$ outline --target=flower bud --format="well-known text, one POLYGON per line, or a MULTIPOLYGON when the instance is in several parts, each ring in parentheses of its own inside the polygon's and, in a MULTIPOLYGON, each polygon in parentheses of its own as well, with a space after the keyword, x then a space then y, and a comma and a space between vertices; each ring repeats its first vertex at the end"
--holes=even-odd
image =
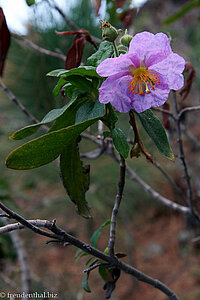
POLYGON ((127 34, 125 34, 121 39, 120 41, 123 46, 129 47, 129 45, 133 37, 131 35, 127 34))
POLYGON ((102 30, 102 39, 110 42, 116 41, 114 40, 116 39, 118 35, 118 31, 110 24, 106 21, 101 21, 101 25, 100 29, 102 30))

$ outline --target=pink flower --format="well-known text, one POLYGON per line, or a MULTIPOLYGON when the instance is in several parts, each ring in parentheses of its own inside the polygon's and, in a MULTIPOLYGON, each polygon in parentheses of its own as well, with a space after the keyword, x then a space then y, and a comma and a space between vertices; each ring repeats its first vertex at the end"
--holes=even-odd
POLYGON ((158 33, 155 35, 149 32, 143 32, 135 35, 131 41, 128 53, 115 58, 108 58, 101 63, 97 68, 97 73, 103 77, 107 77, 99 89, 99 101, 105 104, 110 102, 118 111, 125 113, 132 109, 133 109, 139 113, 144 111, 153 106, 155 107, 160 106, 167 101, 170 89, 177 90, 181 88, 184 84, 184 78, 182 74, 185 66, 185 61, 182 57, 175 53, 173 53, 167 35, 162 33, 158 33))

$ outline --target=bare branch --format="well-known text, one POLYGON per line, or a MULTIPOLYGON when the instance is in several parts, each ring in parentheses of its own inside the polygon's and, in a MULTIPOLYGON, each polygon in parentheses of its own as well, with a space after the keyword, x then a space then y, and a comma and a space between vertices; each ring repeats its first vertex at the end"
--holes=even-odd
POLYGON ((187 112, 195 111, 199 111, 200 110, 200 106, 190 106, 192 107, 187 107, 181 110, 178 114, 178 116, 179 120, 182 116, 184 114, 187 112))
POLYGON ((86 273, 91 271, 100 266, 110 265, 107 263, 99 263, 97 264, 96 264, 87 269, 86 269, 82 272, 86 273))
MULTIPOLYGON (((68 26, 73 30, 79 30, 80 28, 71 21, 64 13, 56 4, 53 0, 51 2, 48 0, 43 0, 46 1, 49 5, 49 6, 56 10, 57 10, 57 11, 62 17, 68 26)), ((99 44, 103 41, 102 40, 94 36, 91 36, 95 43, 99 44)))
POLYGON ((118 184, 117 195, 116 193, 115 203, 112 212, 110 228, 110 237, 108 247, 109 255, 112 257, 114 257, 114 249, 116 230, 116 220, 118 212, 122 197, 125 183, 125 179, 126 169, 125 160, 120 154, 120 176, 118 184))
MULTIPOLYGON (((39 120, 38 120, 23 106, 19 100, 17 100, 13 93, 8 89, 4 83, 0 80, 0 87, 3 91, 13 103, 15 103, 20 110, 28 117, 31 122, 35 124, 40 123, 39 120)), ((42 125, 43 130, 48 131, 49 128, 46 126, 42 125)))
POLYGON ((160 112, 168 115, 172 118, 175 119, 175 117, 173 113, 172 112, 159 107, 152 107, 152 110, 160 112))
POLYGON ((54 233, 51 236, 44 231, 40 229, 33 225, 22 217, 8 208, 0 202, 0 206, 2 210, 18 221, 23 225, 38 234, 52 237, 52 238, 60 240, 71 244, 79 248, 85 252, 98 258, 108 263, 112 267, 119 269, 133 276, 140 281, 144 282, 158 289, 162 292, 171 300, 180 300, 178 296, 164 284, 158 280, 154 279, 151 277, 143 273, 129 265, 126 264, 120 261, 115 257, 108 256, 103 252, 85 243, 56 226, 55 220, 52 222, 46 221, 46 227, 54 233))
POLYGON ((168 181, 173 188, 175 192, 179 195, 182 200, 184 205, 187 206, 187 202, 185 198, 185 196, 181 190, 176 184, 173 180, 168 174, 160 165, 160 164, 155 161, 154 160, 154 165, 164 176, 168 181))
POLYGON ((177 136, 177 140, 179 147, 180 158, 183 168, 185 176, 185 180, 187 185, 187 192, 189 204, 190 209, 192 214, 194 214, 193 199, 191 183, 189 174, 187 164, 185 160, 185 156, 184 152, 182 139, 181 134, 180 119, 179 117, 177 104, 176 97, 176 93, 177 92, 173 91, 173 100, 174 108, 176 119, 176 126, 177 136))
POLYGON ((13 33, 11 33, 11 36, 18 40, 20 44, 21 44, 36 51, 46 55, 58 58, 64 61, 66 60, 66 56, 60 53, 54 52, 52 51, 41 47, 31 41, 28 40, 24 38, 20 35, 13 33))

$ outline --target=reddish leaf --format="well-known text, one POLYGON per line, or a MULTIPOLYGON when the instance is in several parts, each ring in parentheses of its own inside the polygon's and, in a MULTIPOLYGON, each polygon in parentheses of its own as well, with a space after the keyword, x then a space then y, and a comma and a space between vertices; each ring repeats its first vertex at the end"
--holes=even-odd
POLYGON ((135 10, 133 9, 131 9, 126 11, 121 15, 120 19, 121 19, 123 23, 125 28, 130 26, 132 23, 132 21, 134 16, 135 10))
POLYGON ((69 50, 67 54, 66 61, 65 65, 66 69, 69 69, 78 67, 80 64, 83 52, 84 44, 85 46, 86 41, 90 42, 96 49, 98 49, 95 43, 89 33, 85 29, 81 29, 79 30, 72 31, 58 32, 56 31, 57 34, 63 36, 68 36, 75 35, 72 46, 69 50))
POLYGON ((84 46, 86 42, 86 37, 84 36, 76 35, 73 41, 72 47, 69 50, 67 54, 66 62, 65 63, 65 67, 67 70, 78 67, 80 65, 83 51, 84 46))
POLYGON ((183 87, 180 91, 180 95, 182 96, 182 100, 185 100, 189 93, 191 89, 192 84, 195 78, 196 72, 194 68, 191 63, 192 62, 186 62, 185 64, 185 68, 184 72, 188 72, 188 76, 186 81, 183 87))
POLYGON ((96 0, 95 13, 97 15, 98 15, 101 4, 101 0, 96 0))
MULTIPOLYGON (((166 129, 169 130, 170 126, 169 117, 169 115, 165 113, 162 113, 163 120, 163 124, 166 129)), ((163 109, 167 110, 168 112, 170 108, 170 105, 169 104, 165 102, 163 105, 163 109)))
POLYGON ((2 76, 4 67, 4 65, 6 57, 10 43, 10 33, 7 26, 6 21, 2 8, 0 6, 0 76, 2 76))
POLYGON ((115 1, 116 3, 116 7, 119 8, 120 8, 125 4, 126 0, 117 0, 115 1))

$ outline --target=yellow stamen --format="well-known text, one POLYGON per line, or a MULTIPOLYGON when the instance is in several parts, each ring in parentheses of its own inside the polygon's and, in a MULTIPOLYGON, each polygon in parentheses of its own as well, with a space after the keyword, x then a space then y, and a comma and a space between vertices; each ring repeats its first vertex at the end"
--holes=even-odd
POLYGON ((154 71, 153 72, 149 70, 145 67, 141 67, 134 69, 131 68, 128 70, 132 72, 132 75, 130 75, 132 78, 131 82, 129 82, 128 88, 131 94, 132 93, 142 95, 151 93, 151 90, 155 90, 155 86, 156 88, 159 84, 160 86, 160 78, 158 74, 154 71))

